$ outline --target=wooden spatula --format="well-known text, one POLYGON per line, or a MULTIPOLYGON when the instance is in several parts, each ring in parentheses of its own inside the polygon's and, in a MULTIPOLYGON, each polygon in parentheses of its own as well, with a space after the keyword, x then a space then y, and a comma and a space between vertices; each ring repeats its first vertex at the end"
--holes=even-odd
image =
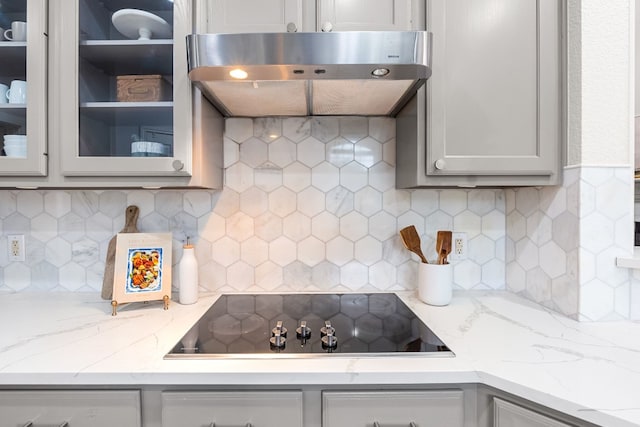
MULTIPOLYGON (((107 251, 101 296, 104 300, 111 300, 112 298, 116 248, 117 236, 114 236, 109 242, 107 251)), ((139 207, 132 205, 126 208, 125 213, 125 224, 120 233, 138 233, 137 222, 139 214, 139 207)))
POLYGON ((448 256, 451 251, 452 247, 452 231, 438 231, 436 239, 436 250, 438 254, 438 264, 448 264, 448 256))
POLYGON ((428 262, 421 249, 421 241, 415 226, 411 225, 404 228, 400 230, 400 235, 402 239, 403 243, 407 249, 414 253, 418 255, 423 263, 428 263, 428 262))

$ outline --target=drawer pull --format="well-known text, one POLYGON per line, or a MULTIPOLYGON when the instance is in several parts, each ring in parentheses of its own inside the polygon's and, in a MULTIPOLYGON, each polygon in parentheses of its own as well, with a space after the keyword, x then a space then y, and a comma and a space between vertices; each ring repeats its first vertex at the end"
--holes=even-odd
MULTIPOLYGON (((23 425, 23 427, 38 427, 32 422, 34 421, 30 421, 23 425)), ((69 427, 69 423, 66 421, 59 425, 59 427, 69 427)))
MULTIPOLYGON (((250 422, 246 423, 243 427, 253 427, 253 426, 250 422)), ((216 426, 215 422, 212 422, 209 427, 216 427, 216 426)))
MULTIPOLYGON (((417 424, 415 422, 411 421, 410 423, 409 421, 409 427, 417 427, 417 424)), ((373 427, 382 427, 379 422, 375 421, 373 423, 373 427)))

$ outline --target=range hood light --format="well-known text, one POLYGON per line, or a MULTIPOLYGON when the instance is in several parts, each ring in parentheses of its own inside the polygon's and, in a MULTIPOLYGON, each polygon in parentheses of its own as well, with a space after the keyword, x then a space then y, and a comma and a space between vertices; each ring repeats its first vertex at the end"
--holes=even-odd
POLYGON ((238 68, 231 70, 229 73, 230 76, 235 79, 245 79, 248 77, 248 73, 241 69, 238 68))
POLYGON ((383 77, 389 74, 390 70, 386 68, 377 68, 373 70, 371 74, 375 77, 383 77))

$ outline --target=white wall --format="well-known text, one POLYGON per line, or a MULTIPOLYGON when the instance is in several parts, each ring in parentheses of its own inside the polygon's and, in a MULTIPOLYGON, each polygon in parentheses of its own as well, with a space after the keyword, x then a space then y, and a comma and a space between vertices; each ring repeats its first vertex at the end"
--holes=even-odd
POLYGON ((583 165, 629 165, 632 159, 629 142, 634 137, 630 123, 634 109, 632 53, 634 14, 633 0, 599 1, 570 0, 568 10, 569 33, 568 38, 568 83, 569 92, 568 101, 569 123, 568 154, 567 162, 568 166, 583 165))

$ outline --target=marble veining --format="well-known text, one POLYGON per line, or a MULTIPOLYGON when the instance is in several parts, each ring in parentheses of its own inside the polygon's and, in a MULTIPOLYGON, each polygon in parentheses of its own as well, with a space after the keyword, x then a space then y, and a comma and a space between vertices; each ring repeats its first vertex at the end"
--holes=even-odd
POLYGON ((186 361, 164 360, 164 356, 217 298, 218 294, 204 295, 195 305, 183 306, 174 302, 166 312, 157 304, 123 306, 116 317, 110 316, 110 304, 92 293, 18 293, 1 295, 0 323, 13 326, 4 329, 0 349, 0 385, 76 385, 215 384, 226 385, 259 384, 421 384, 484 383, 596 424, 617 427, 640 426, 640 323, 634 322, 580 323, 506 291, 456 291, 449 307, 434 307, 423 304, 413 292, 402 291, 398 294, 457 356, 450 358, 408 357, 279 359, 186 361))

